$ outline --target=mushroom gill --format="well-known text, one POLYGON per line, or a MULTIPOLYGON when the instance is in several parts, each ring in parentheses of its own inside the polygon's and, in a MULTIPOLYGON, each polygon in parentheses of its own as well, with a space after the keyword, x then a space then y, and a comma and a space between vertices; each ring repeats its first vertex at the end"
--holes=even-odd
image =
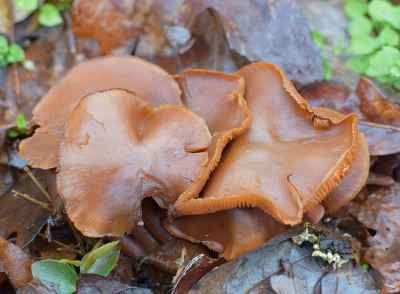
POLYGON ((59 172, 57 176, 58 191, 64 201, 67 214, 78 229, 87 236, 119 235, 131 231, 140 216, 140 203, 143 198, 161 194, 166 199, 173 199, 195 181, 208 159, 207 151, 192 152, 189 150, 206 150, 211 139, 207 126, 200 117, 183 107, 174 105, 153 107, 134 94, 123 90, 110 90, 86 96, 72 113, 67 121, 65 128, 65 137, 61 143, 59 155, 59 172))
POLYGON ((258 62, 245 67, 237 73, 245 79, 246 88, 245 96, 252 115, 252 123, 249 130, 231 143, 225 150, 221 161, 201 193, 183 193, 176 202, 170 214, 176 216, 206 214, 234 208, 247 207, 257 207, 270 215, 283 224, 294 225, 302 221, 304 212, 309 211, 321 202, 333 188, 337 186, 350 168, 359 144, 356 116, 352 114, 345 116, 340 120, 334 120, 314 112, 296 90, 280 69, 270 63, 258 62))

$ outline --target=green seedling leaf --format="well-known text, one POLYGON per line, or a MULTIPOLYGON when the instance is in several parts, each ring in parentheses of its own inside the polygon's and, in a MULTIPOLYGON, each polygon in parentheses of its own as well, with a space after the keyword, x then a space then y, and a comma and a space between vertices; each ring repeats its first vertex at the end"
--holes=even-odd
POLYGON ((23 62, 25 59, 25 53, 23 49, 17 44, 11 44, 8 49, 7 58, 7 63, 12 63, 23 62))
POLYGON ((357 56, 350 59, 346 62, 345 66, 355 72, 359 74, 365 74, 368 69, 369 65, 369 60, 370 56, 368 55, 363 55, 361 56, 357 56))
POLYGON ((80 267, 81 263, 81 261, 79 260, 63 259, 62 259, 58 260, 58 261, 65 264, 69 264, 77 267, 80 267))
POLYGON ((363 15, 367 12, 368 8, 368 6, 366 2, 362 0, 346 0, 344 9, 345 9, 345 15, 351 19, 356 18, 363 15))
POLYGON ((313 40, 317 47, 322 48, 324 48, 323 47, 325 43, 325 39, 323 35, 318 31, 312 31, 311 34, 313 40))
POLYGON ((16 118, 16 125, 18 129, 22 130, 27 128, 27 122, 25 116, 23 114, 19 114, 16 118))
POLYGON ((400 6, 396 6, 392 4, 388 1, 382 0, 372 0, 369 5, 368 8, 368 12, 371 17, 374 21, 388 23, 397 29, 400 29, 400 6))
POLYGON ((372 37, 368 35, 360 35, 352 37, 349 51, 354 54, 360 55, 369 54, 373 52, 378 49, 381 45, 379 40, 376 38, 372 37))
POLYGON ((31 12, 32 11, 36 10, 38 7, 38 0, 15 0, 15 4, 17 8, 23 10, 31 12))
POLYGON ((3 36, 0 35, 0 55, 7 54, 8 50, 8 43, 7 39, 3 36))
POLYGON ((8 137, 12 139, 14 139, 18 137, 19 136, 19 132, 18 131, 14 129, 10 129, 7 134, 8 137))
POLYGON ((80 273, 91 273, 100 275, 105 277, 109 275, 116 265, 118 261, 119 255, 120 254, 119 241, 113 241, 97 248, 92 250, 83 257, 81 262, 80 269, 80 273))
POLYGON ((372 55, 370 59, 370 63, 366 74, 372 77, 377 77, 391 74, 390 73, 392 68, 397 66, 397 62, 400 58, 400 52, 397 48, 391 47, 384 47, 372 55))
POLYGON ((326 80, 330 80, 332 76, 332 70, 331 65, 328 59, 327 58, 323 58, 323 67, 324 79, 326 80))
POLYGON ((77 273, 71 265, 60 262, 56 260, 48 259, 32 263, 32 271, 33 277, 39 280, 44 284, 56 286, 58 294, 73 294, 76 290, 76 285, 78 277, 77 273))
POLYGON ((39 23, 44 26, 51 27, 56 26, 62 24, 63 21, 60 12, 55 5, 47 3, 40 7, 38 19, 39 23))
POLYGON ((349 34, 352 36, 365 35, 369 35, 372 31, 373 26, 371 20, 364 16, 360 16, 355 18, 350 22, 349 29, 349 34))
POLYGON ((396 46, 398 45, 400 40, 397 32, 389 26, 385 26, 378 36, 378 39, 381 44, 381 46, 396 46))

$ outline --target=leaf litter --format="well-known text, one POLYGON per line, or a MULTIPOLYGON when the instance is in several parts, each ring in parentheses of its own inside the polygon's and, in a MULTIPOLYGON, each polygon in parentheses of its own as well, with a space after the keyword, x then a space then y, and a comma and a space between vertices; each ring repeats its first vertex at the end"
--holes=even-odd
MULTIPOLYGON (((55 82, 61 78, 71 66, 82 60, 109 54, 132 54, 156 63, 171 73, 180 72, 186 68, 197 67, 231 72, 252 61, 267 60, 282 66, 291 80, 295 80, 301 92, 314 107, 328 107, 345 113, 356 112, 361 120, 359 127, 366 137, 372 157, 370 174, 367 184, 353 202, 329 219, 333 224, 350 223, 347 233, 358 237, 359 246, 354 249, 347 243, 345 252, 331 250, 338 236, 330 234, 316 246, 305 243, 300 245, 294 244, 291 238, 300 235, 307 241, 319 236, 318 226, 305 234, 302 228, 290 236, 282 235, 258 250, 225 264, 206 248, 169 237, 171 241, 166 242, 157 237, 151 250, 140 249, 141 243, 149 237, 144 233, 130 236, 141 255, 131 255, 122 247, 119 258, 115 255, 105 257, 113 264, 111 274, 108 269, 102 272, 106 277, 81 272, 77 278, 76 288, 79 293, 122 291, 126 293, 167 293, 198 293, 218 291, 222 293, 263 293, 267 291, 274 293, 377 293, 381 287, 389 294, 400 290, 396 236, 398 232, 399 213, 398 200, 399 161, 396 154, 400 152, 400 139, 398 94, 386 86, 375 86, 381 82, 391 84, 393 80, 370 81, 345 68, 343 58, 346 54, 346 26, 344 14, 361 10, 376 21, 383 17, 392 27, 397 25, 390 16, 357 9, 342 8, 339 1, 273 1, 269 2, 243 1, 225 6, 218 0, 203 1, 198 6, 196 1, 170 1, 167 6, 164 1, 150 0, 134 4, 129 1, 82 1, 76 0, 69 11, 63 12, 64 27, 45 28, 37 25, 37 14, 11 15, 7 0, 0 3, 0 27, 0 31, 12 42, 24 49, 27 60, 31 61, 26 69, 23 62, 1 70, 0 80, 0 121, 4 127, 1 156, 0 233, 28 253, 36 263, 44 260, 46 247, 51 259, 64 265, 77 262, 94 247, 97 241, 83 236, 71 226, 59 206, 58 196, 51 179, 53 171, 32 170, 34 177, 51 197, 51 202, 24 169, 24 165, 13 150, 21 137, 7 138, 7 129, 21 127, 20 113, 29 121, 34 106, 55 82), (322 30, 322 56, 312 40, 309 27, 315 32, 317 28, 322 30), (329 260, 344 263, 336 271, 329 264, 329 260), (294 16, 287 23, 282 14, 294 16), (320 82, 324 74, 327 79, 331 74, 331 80, 320 82), (326 73, 327 62, 331 73, 326 73), (124 267, 117 262, 125 260, 124 267), (313 12, 320 16, 312 19, 313 12)), ((45 285, 36 279, 16 291, 20 293, 58 293, 53 284, 45 285)), ((347 16, 359 22, 350 26, 353 36, 368 31, 368 24, 358 14, 347 16)), ((395 41, 387 28, 381 39, 389 46, 394 46, 395 41)), ((5 284, 4 275, 0 275, 0 290, 5 284)), ((54 24, 60 23, 60 18, 47 19, 54 24)), ((333 225, 327 232, 336 232, 337 228, 333 225)), ((371 68, 366 74, 376 76, 371 68)), ((380 0, 373 5, 386 5, 380 0)), ((111 238, 104 238, 104 242, 112 242, 111 238)), ((27 128, 31 131, 33 126, 28 123, 27 128)), ((18 258, 12 258, 11 262, 18 262, 18 258)), ((144 227, 157 225, 145 223, 144 227)))

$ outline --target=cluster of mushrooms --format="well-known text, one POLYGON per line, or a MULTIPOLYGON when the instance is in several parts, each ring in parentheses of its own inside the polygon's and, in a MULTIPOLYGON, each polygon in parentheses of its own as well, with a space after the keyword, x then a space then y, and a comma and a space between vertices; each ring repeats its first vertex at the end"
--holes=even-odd
POLYGON ((368 148, 363 136, 358 130, 356 114, 345 115, 326 108, 311 108, 280 69, 273 64, 262 62, 253 63, 232 74, 192 68, 174 77, 155 65, 134 57, 106 57, 83 62, 75 67, 44 96, 34 110, 33 123, 39 125, 33 136, 22 141, 19 154, 33 167, 44 169, 56 169, 58 193, 63 200, 68 217, 83 234, 90 237, 117 236, 132 232, 137 224, 152 217, 142 206, 142 201, 149 196, 167 213, 162 225, 172 235, 202 244, 229 260, 255 249, 290 226, 301 223, 306 217, 314 221, 320 220, 325 213, 332 214, 355 197, 365 183, 369 168, 368 148))

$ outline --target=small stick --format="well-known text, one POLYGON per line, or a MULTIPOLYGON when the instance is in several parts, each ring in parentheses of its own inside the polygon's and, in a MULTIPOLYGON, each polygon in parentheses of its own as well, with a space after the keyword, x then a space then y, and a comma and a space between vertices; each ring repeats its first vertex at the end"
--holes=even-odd
POLYGON ((32 180, 38 188, 48 200, 52 203, 52 200, 50 195, 49 194, 44 188, 34 175, 29 168, 30 167, 25 166, 24 169, 24 170, 32 180))
POLYGON ((20 197, 35 204, 40 206, 44 209, 48 210, 48 211, 52 212, 52 211, 49 204, 36 199, 32 197, 27 194, 22 193, 17 191, 13 189, 12 192, 11 190, 13 196, 18 198, 19 197, 20 197))
POLYGON ((64 243, 53 239, 54 240, 49 241, 47 237, 43 234, 42 233, 38 235, 50 243, 54 243, 59 246, 72 251, 77 253, 81 255, 82 255, 85 253, 78 249, 76 249, 64 243))

